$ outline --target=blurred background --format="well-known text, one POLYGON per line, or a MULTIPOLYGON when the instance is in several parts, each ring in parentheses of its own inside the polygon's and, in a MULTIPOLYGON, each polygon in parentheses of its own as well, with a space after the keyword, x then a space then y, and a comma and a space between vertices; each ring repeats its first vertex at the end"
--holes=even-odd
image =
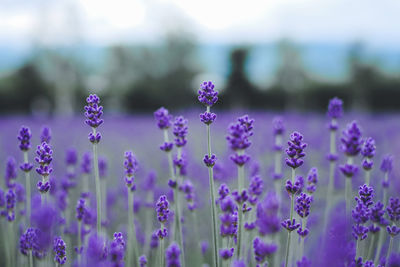
POLYGON ((374 1, 370 0, 249 0, 245 1, 211 0, 115 0, 111 1, 79 0, 1 0, 0 19, 0 114, 60 114, 67 115, 81 112, 86 94, 95 93, 100 95, 109 113, 150 112, 163 105, 171 109, 186 109, 199 106, 195 94, 202 80, 213 80, 222 96, 218 108, 225 109, 237 108, 279 110, 308 110, 324 112, 329 98, 336 96, 343 98, 348 109, 367 111, 392 111, 400 108, 400 34, 398 29, 400 2, 389 0, 374 1))

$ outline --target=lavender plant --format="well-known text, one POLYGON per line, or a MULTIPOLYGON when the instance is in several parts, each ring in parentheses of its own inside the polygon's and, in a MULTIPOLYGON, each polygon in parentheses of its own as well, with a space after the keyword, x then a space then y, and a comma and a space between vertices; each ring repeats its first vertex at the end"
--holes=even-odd
POLYGON ((103 114, 103 108, 100 104, 100 99, 96 94, 91 94, 86 100, 87 104, 85 107, 85 114, 86 118, 85 123, 91 127, 92 131, 88 137, 93 146, 93 162, 95 178, 96 195, 97 217, 97 233, 101 234, 101 188, 99 172, 98 155, 98 150, 97 146, 101 139, 101 133, 97 132, 97 128, 104 122, 101 118, 103 114))

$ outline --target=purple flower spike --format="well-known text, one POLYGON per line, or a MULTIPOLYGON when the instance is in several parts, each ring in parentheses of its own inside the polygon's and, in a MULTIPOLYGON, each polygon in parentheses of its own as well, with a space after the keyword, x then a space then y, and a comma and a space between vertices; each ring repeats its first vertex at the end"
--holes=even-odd
POLYGON ((318 182, 318 172, 317 168, 313 167, 315 168, 311 168, 307 176, 307 188, 308 193, 312 194, 313 193, 316 191, 316 186, 318 182))
POLYGON ((23 163, 20 165, 20 169, 25 172, 30 172, 32 170, 33 166, 32 164, 28 163, 23 163))
POLYGON ((340 167, 339 168, 344 175, 349 178, 351 178, 358 172, 358 168, 357 166, 352 164, 347 164, 347 163, 343 165, 338 166, 340 167))
POLYGON ((386 228, 389 235, 392 235, 390 236, 394 237, 400 233, 400 227, 398 227, 395 225, 391 226, 387 226, 387 228, 386 228))
POLYGON ((329 101, 328 110, 327 114, 330 118, 335 119, 342 117, 343 113, 343 101, 340 99, 336 97, 334 97, 329 101))
POLYGON ((303 160, 302 159, 305 155, 304 149, 307 147, 307 144, 303 142, 303 137, 300 133, 296 132, 295 132, 291 134, 290 139, 288 142, 289 147, 285 150, 289 158, 286 158, 285 163, 290 167, 294 169, 298 168, 299 167, 303 164, 303 160))
POLYGON ((343 135, 341 139, 342 144, 342 148, 346 155, 349 156, 356 156, 360 153, 361 149, 362 140, 361 137, 361 131, 356 121, 351 122, 353 123, 348 124, 346 130, 343 131, 343 135))
POLYGON ((359 224, 366 223, 368 220, 370 216, 371 212, 368 208, 361 200, 357 199, 357 203, 356 207, 352 210, 352 216, 356 223, 359 224))
POLYGON ((260 177, 260 176, 257 175, 252 177, 250 182, 249 189, 250 198, 249 199, 250 204, 254 205, 257 203, 258 199, 258 197, 262 194, 263 188, 263 181, 260 177))
POLYGON ((79 198, 76 208, 76 217, 78 221, 81 221, 84 217, 86 213, 85 200, 86 199, 81 198, 80 200, 79 198))
POLYGON ((111 257, 112 265, 113 266, 123 266, 124 260, 125 249, 126 247, 125 242, 123 238, 122 233, 118 232, 119 233, 114 233, 114 238, 110 245, 109 253, 111 257))
POLYGON ((296 264, 297 262, 297 267, 310 267, 312 266, 310 261, 305 257, 303 257, 301 261, 297 261, 296 264))
POLYGON ((98 161, 99 169, 99 174, 100 178, 104 179, 107 175, 107 170, 108 166, 107 159, 104 157, 99 157, 98 161))
POLYGON ((273 134, 274 136, 278 135, 282 135, 284 133, 285 129, 283 122, 283 119, 280 117, 275 117, 272 122, 273 128, 273 134))
POLYGON ((210 158, 208 155, 205 155, 203 161, 207 167, 213 167, 215 165, 217 158, 215 154, 212 154, 210 158))
POLYGON ((357 224, 352 226, 353 231, 352 233, 353 237, 357 240, 364 240, 368 235, 369 228, 361 224, 357 224))
POLYGON ((165 252, 166 262, 166 266, 169 267, 180 267, 181 265, 180 260, 180 256, 181 252, 179 247, 176 243, 172 243, 166 250, 165 252))
POLYGON ((389 207, 387 207, 387 212, 391 221, 396 222, 400 220, 400 199, 398 198, 393 198, 391 197, 389 201, 389 207))
POLYGON ((284 220, 281 224, 286 230, 287 228, 287 231, 291 232, 295 230, 300 227, 300 224, 295 222, 297 221, 294 219, 292 219, 292 221, 289 219, 286 220, 284 220))
POLYGON ((66 152, 65 156, 65 160, 66 164, 71 166, 76 165, 78 161, 78 157, 76 149, 72 148, 69 148, 66 152))
POLYGON ((220 249, 219 253, 220 253, 221 258, 224 260, 228 260, 228 259, 232 258, 232 257, 234 253, 234 248, 228 248, 224 249, 220 249))
POLYGON ((66 246, 65 242, 60 238, 62 237, 55 237, 54 242, 53 250, 55 253, 54 261, 61 265, 63 265, 65 264, 67 259, 66 252, 66 246))
POLYGON ((154 112, 154 117, 157 122, 157 126, 162 130, 164 129, 168 129, 171 125, 172 117, 172 115, 170 115, 168 110, 163 107, 160 108, 154 112))
POLYGON ((385 155, 383 158, 380 168, 382 172, 386 173, 387 172, 391 172, 393 164, 393 156, 391 155, 385 155))
POLYGON ((30 129, 27 127, 22 126, 17 137, 20 142, 19 147, 21 151, 27 151, 29 150, 31 146, 30 144, 30 140, 32 136, 30 129))
POLYGON ((379 201, 378 201, 370 208, 371 212, 370 217, 371 221, 380 225, 387 225, 388 223, 388 222, 384 217, 385 212, 384 205, 379 201))
POLYGON ((269 244, 262 242, 260 238, 256 237, 253 241, 253 249, 254 251, 255 259, 258 263, 262 263, 267 259, 265 258, 271 255, 277 251, 277 246, 274 244, 269 244))
POLYGON ((200 89, 198 91, 198 100, 203 104, 210 107, 214 105, 218 100, 218 92, 213 88, 215 87, 213 83, 210 81, 206 82, 206 81, 200 85, 200 89))
POLYGON ((17 168, 15 159, 12 157, 8 157, 7 159, 5 171, 5 179, 6 185, 8 188, 12 188, 15 187, 15 180, 17 177, 17 168))
POLYGON ((32 251, 33 256, 39 259, 43 258, 45 254, 43 250, 41 248, 39 238, 40 233, 38 229, 32 228, 28 228, 25 232, 25 233, 21 235, 19 242, 19 246, 20 252, 24 255, 28 256, 30 251, 32 251))
POLYGON ((232 155, 231 154, 230 158, 236 165, 241 166, 245 165, 251 158, 250 156, 244 153, 240 155, 236 153, 232 155))
POLYGON ((160 146, 160 150, 167 152, 171 151, 173 147, 173 143, 171 142, 164 142, 163 145, 160 146))
POLYGON ((46 176, 50 175, 53 169, 49 166, 52 161, 52 156, 53 152, 51 148, 47 143, 43 142, 40 146, 37 147, 37 152, 36 150, 37 157, 35 157, 36 162, 40 164, 36 171, 39 175, 46 177, 46 176))
POLYGON ((371 206, 373 203, 372 199, 374 195, 374 191, 372 187, 370 187, 365 184, 359 187, 359 189, 358 194, 359 192, 359 200, 363 202, 363 204, 367 207, 371 206))
POLYGON ((51 131, 49 127, 45 126, 42 129, 40 137, 41 143, 45 142, 45 143, 49 144, 51 140, 52 136, 51 135, 51 131))
POLYGON ((139 258, 139 261, 140 267, 146 267, 147 265, 147 259, 145 255, 141 255, 139 258))
POLYGON ((9 222, 11 222, 15 220, 15 211, 16 199, 16 195, 12 189, 9 189, 6 194, 5 197, 5 201, 6 209, 2 211, 1 210, 1 215, 6 217, 9 222))
POLYGON ((37 184, 37 188, 39 191, 39 192, 43 194, 48 192, 49 191, 51 186, 49 181, 44 181, 46 182, 40 181, 37 184))
POLYGON ((293 185, 291 181, 292 180, 287 180, 286 183, 285 188, 288 193, 292 197, 299 192, 300 192, 301 188, 299 183, 297 180, 293 185))
POLYGON ((157 216, 159 222, 164 223, 168 220, 169 212, 170 214, 169 207, 169 203, 166 196, 164 195, 162 195, 156 204, 156 208, 157 216))
POLYGON ((243 150, 247 148, 251 145, 251 141, 250 143, 249 139, 253 134, 253 126, 254 120, 250 119, 248 115, 244 115, 246 116, 238 117, 237 122, 230 125, 228 131, 229 129, 229 134, 226 138, 228 141, 230 148, 235 151, 239 150, 243 150))
POLYGON ((87 105, 84 107, 85 111, 86 121, 84 122, 88 125, 93 128, 97 128, 99 126, 103 123, 103 119, 101 119, 101 117, 103 113, 103 108, 100 104, 100 99, 96 94, 92 94, 86 99, 87 105))
POLYGON ((177 147, 181 147, 185 146, 187 142, 186 137, 188 133, 188 120, 183 117, 184 116, 178 116, 180 117, 176 117, 174 123, 173 133, 175 136, 175 144, 177 147))
POLYGON ((304 230, 301 226, 297 231, 297 233, 298 233, 300 237, 304 238, 308 235, 309 231, 309 230, 308 228, 304 228, 304 230))
POLYGON ((312 199, 312 197, 304 193, 301 193, 296 199, 296 204, 295 209, 298 214, 301 218, 304 218, 308 216, 309 215, 312 199))
POLYGON ((205 112, 200 114, 199 117, 200 117, 200 121, 207 125, 210 125, 211 124, 216 120, 217 116, 215 113, 207 112, 207 111, 205 112))
POLYGON ((125 154, 124 166, 125 170, 125 181, 128 188, 132 188, 134 184, 134 173, 137 171, 138 167, 138 163, 132 151, 126 151, 125 154))

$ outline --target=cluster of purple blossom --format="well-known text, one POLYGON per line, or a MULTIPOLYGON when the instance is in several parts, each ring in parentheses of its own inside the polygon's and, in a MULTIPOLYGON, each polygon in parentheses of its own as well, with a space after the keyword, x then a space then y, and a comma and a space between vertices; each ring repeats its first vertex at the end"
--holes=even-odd
MULTIPOLYGON (((206 108, 199 118, 206 128, 207 144, 203 161, 208 172, 208 195, 188 170, 193 161, 189 139, 189 120, 183 116, 173 117, 164 106, 153 112, 157 127, 162 131, 163 139, 160 149, 165 157, 166 165, 162 170, 162 185, 157 185, 155 172, 150 172, 147 179, 143 179, 141 154, 131 149, 120 155, 121 182, 125 187, 113 195, 107 180, 109 164, 106 158, 99 156, 99 149, 105 140, 97 130, 103 123, 103 108, 97 95, 89 95, 85 108, 86 124, 92 128, 88 138, 93 151, 84 153, 79 167, 78 151, 70 147, 65 152, 66 175, 57 180, 52 172, 62 165, 57 158, 58 147, 53 145, 52 130, 43 126, 36 152, 37 193, 31 191, 31 181, 35 176, 29 154, 33 135, 28 127, 22 126, 17 137, 19 149, 24 158, 18 167, 25 177, 25 185, 18 182, 17 160, 13 157, 6 159, 4 181, 5 190, 0 188, 0 209, 3 240, 8 240, 0 249, 2 266, 40 266, 48 264, 74 266, 201 266, 206 263, 212 266, 299 266, 398 266, 399 262, 400 198, 390 186, 393 156, 385 155, 380 166, 383 178, 381 185, 376 182, 374 168, 379 143, 371 137, 364 138, 359 123, 354 120, 345 127, 340 138, 342 154, 337 152, 336 135, 340 125, 338 120, 343 117, 343 102, 337 98, 332 99, 328 106, 330 141, 328 157, 329 175, 325 175, 325 165, 312 156, 320 147, 314 148, 306 136, 297 131, 291 133, 285 146, 283 140, 286 130, 283 117, 274 117, 270 131, 274 139, 271 152, 264 158, 256 153, 258 144, 253 116, 245 115, 239 117, 227 126, 226 147, 232 151, 218 157, 231 159, 226 168, 212 151, 211 130, 218 116, 210 110, 219 100, 214 84, 210 81, 201 83, 197 98, 206 108), (256 159, 273 159, 274 163, 269 178, 263 175, 265 164, 259 164, 256 159), (321 259, 314 257, 315 239, 319 234, 318 247, 323 255, 321 259), (119 212, 118 199, 123 199, 125 212, 119 212), (230 171, 226 180, 221 179, 223 170, 230 171), (359 180, 359 172, 364 172, 364 183, 359 180), (331 253, 336 260, 324 261, 331 253), (357 195, 352 195, 355 183, 358 189, 357 195), (346 161, 337 166, 344 156, 346 161)), ((204 170, 198 169, 200 178, 206 175, 204 170)))

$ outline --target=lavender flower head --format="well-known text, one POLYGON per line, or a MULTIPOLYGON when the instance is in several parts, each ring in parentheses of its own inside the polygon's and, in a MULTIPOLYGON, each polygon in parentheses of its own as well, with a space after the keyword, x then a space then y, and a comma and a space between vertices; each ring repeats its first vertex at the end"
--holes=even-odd
POLYGON ((356 156, 360 153, 361 149, 362 142, 361 135, 361 131, 356 121, 350 122, 347 126, 346 130, 343 131, 343 135, 341 139, 342 144, 342 148, 346 155, 349 156, 356 156))
POLYGON ((296 199, 296 204, 295 209, 298 214, 301 218, 305 218, 309 215, 310 211, 311 203, 313 199, 312 198, 312 197, 304 193, 301 193, 296 199))
POLYGON ((39 230, 34 228, 28 228, 21 236, 19 242, 19 249, 22 254, 28 256, 30 252, 31 250, 33 255, 33 256, 40 259, 41 258, 45 255, 39 244, 39 230))
POLYGON ((19 147, 21 151, 28 151, 30 148, 31 147, 30 140, 32 136, 30 129, 27 127, 22 126, 17 137, 20 142, 19 147))
POLYGON ((309 194, 313 194, 316 190, 316 186, 318 182, 318 172, 317 168, 313 167, 314 168, 311 168, 307 176, 307 188, 306 188, 309 194))
POLYGON ((290 139, 288 142, 288 148, 286 149, 286 153, 288 156, 285 161, 288 166, 294 169, 298 168, 299 167, 303 164, 303 160, 302 158, 306 155, 304 151, 304 150, 307 146, 307 144, 303 142, 303 136, 298 132, 293 132, 290 137, 290 139))
POLYGON ((373 188, 368 186, 365 184, 361 186, 360 186, 358 191, 359 197, 355 197, 357 201, 361 201, 367 208, 373 204, 373 202, 372 200, 374 196, 374 192, 373 188))
POLYGON ((51 131, 49 127, 45 126, 42 129, 40 137, 41 143, 45 142, 45 143, 49 144, 51 140, 51 131))
POLYGON ((96 234, 94 234, 89 237, 86 253, 87 255, 88 266, 93 266, 104 263, 107 258, 107 247, 104 245, 106 244, 104 238, 96 234))
POLYGON ((112 266, 123 266, 123 263, 126 245, 122 234, 123 233, 117 232, 112 236, 114 236, 113 240, 110 245, 109 253, 111 257, 111 260, 113 264, 112 266))
MULTIPOLYGON (((385 209, 383 204, 379 201, 375 203, 370 209, 371 210, 370 219, 372 222, 383 226, 388 224, 388 222, 384 217, 385 213, 385 209)), ((379 232, 379 227, 378 230, 379 232)))
POLYGON ((181 147, 185 146, 187 142, 186 137, 188 133, 188 120, 186 119, 182 116, 179 116, 175 118, 174 124, 173 133, 175 136, 175 144, 177 147, 181 147))
POLYGON ((254 120, 250 119, 248 115, 243 116, 238 118, 236 123, 231 124, 229 127, 229 133, 226 138, 231 149, 237 152, 230 157, 233 162, 239 166, 242 166, 250 160, 250 157, 243 152, 242 151, 248 148, 251 144, 249 139, 253 134, 253 126, 254 120))
POLYGON ((147 265, 147 259, 145 255, 141 255, 139 258, 139 266, 142 267, 146 267, 147 265))
POLYGON ((83 155, 81 165, 81 169, 82 173, 86 174, 90 174, 92 167, 92 157, 90 152, 85 152, 83 155))
POLYGON ((100 178, 104 178, 103 179, 107 176, 107 172, 108 166, 107 159, 104 157, 99 157, 98 161, 99 169, 99 174, 100 178))
POLYGON ((278 135, 282 135, 284 133, 285 129, 283 122, 283 119, 280 117, 274 117, 272 122, 273 130, 273 134, 274 136, 278 135))
MULTIPOLYGON (((103 108, 100 104, 100 99, 97 95, 93 94, 91 94, 86 100, 87 104, 84 108, 85 110, 85 114, 86 118, 85 123, 94 129, 95 129, 101 125, 104 121, 101 117, 103 114, 103 108)), ((92 131, 88 137, 89 141, 94 144, 99 143, 99 142, 101 138, 101 135, 98 131, 95 135, 92 131)))
POLYGON ((380 168, 382 172, 386 173, 390 173, 392 171, 393 163, 393 156, 391 155, 385 155, 383 158, 380 168))
POLYGON ((172 115, 170 115, 168 110, 163 107, 160 108, 154 112, 154 117, 157 122, 157 126, 162 130, 164 129, 168 129, 171 125, 172 117, 172 115))
POLYGON ((70 148, 66 150, 65 159, 66 164, 69 165, 76 165, 78 161, 78 157, 76 149, 72 148, 70 148))
POLYGON ((275 192, 271 191, 272 192, 268 192, 264 200, 259 202, 258 201, 256 212, 256 225, 258 228, 259 234, 263 236, 269 234, 277 233, 280 229, 280 221, 278 217, 279 203, 275 192))
POLYGON ((138 167, 138 163, 132 151, 126 151, 125 154, 124 166, 125 170, 125 180, 127 187, 131 189, 131 190, 135 190, 134 179, 134 173, 137 171, 138 167))
POLYGON ((343 116, 343 101, 340 99, 336 97, 333 97, 329 102, 327 116, 333 119, 337 119, 343 116))
POLYGON ((251 205, 255 205, 257 203, 258 199, 258 197, 262 194, 263 188, 263 181, 259 175, 256 175, 251 178, 251 179, 249 187, 249 192, 250 198, 249 196, 249 201, 251 205))
POLYGON ((166 266, 169 267, 180 267, 181 265, 180 260, 180 256, 181 252, 179 247, 176 243, 172 243, 166 250, 165 252, 166 262, 166 266))
POLYGON ((226 248, 224 249, 220 249, 219 253, 221 257, 223 260, 227 260, 231 258, 232 258, 232 257, 234 253, 234 248, 226 248))
POLYGON ((161 195, 156 205, 156 209, 158 221, 161 223, 163 223, 167 222, 170 211, 169 210, 169 203, 166 196, 165 195, 161 195))
POLYGON ((15 220, 15 210, 16 200, 16 196, 13 190, 11 189, 9 189, 6 194, 5 197, 5 201, 6 209, 2 211, 1 210, 1 215, 6 217, 9 222, 11 222, 15 220))
POLYGON ((362 154, 364 158, 362 162, 362 165, 365 170, 369 170, 372 168, 373 164, 372 158, 376 155, 375 154, 376 150, 375 141, 373 138, 369 137, 364 140, 363 145, 361 150, 361 154, 362 154))
POLYGON ((55 237, 54 240, 53 250, 55 253, 54 261, 61 265, 65 264, 67 259, 66 252, 66 243, 60 238, 62 237, 55 237))
POLYGON ((76 217, 78 221, 82 221, 80 220, 84 219, 85 213, 86 215, 85 199, 81 198, 80 198, 77 203, 76 210, 76 217))
POLYGON ((392 222, 396 222, 400 220, 400 199, 391 197, 389 201, 389 205, 386 210, 388 210, 387 211, 389 218, 392 222))
POLYGON ((15 187, 15 180, 17 177, 17 171, 16 162, 14 158, 12 157, 8 157, 7 159, 5 171, 5 181, 6 185, 8 188, 12 188, 15 187))
POLYGON ((214 105, 218 100, 218 92, 213 88, 215 87, 213 83, 210 81, 206 82, 206 81, 200 85, 200 89, 198 91, 198 100, 203 104, 208 107, 210 107, 214 105))
POLYGON ((255 258, 255 259, 258 263, 262 263, 265 262, 266 258, 270 256, 277 251, 277 246, 274 244, 269 244, 262 242, 262 240, 258 237, 256 237, 253 241, 253 247, 255 258))
POLYGON ((47 143, 43 142, 42 144, 37 147, 37 149, 36 153, 37 157, 35 157, 36 162, 39 163, 39 167, 35 169, 37 173, 42 176, 47 177, 54 170, 49 166, 53 159, 52 156, 53 152, 51 148, 47 143))

